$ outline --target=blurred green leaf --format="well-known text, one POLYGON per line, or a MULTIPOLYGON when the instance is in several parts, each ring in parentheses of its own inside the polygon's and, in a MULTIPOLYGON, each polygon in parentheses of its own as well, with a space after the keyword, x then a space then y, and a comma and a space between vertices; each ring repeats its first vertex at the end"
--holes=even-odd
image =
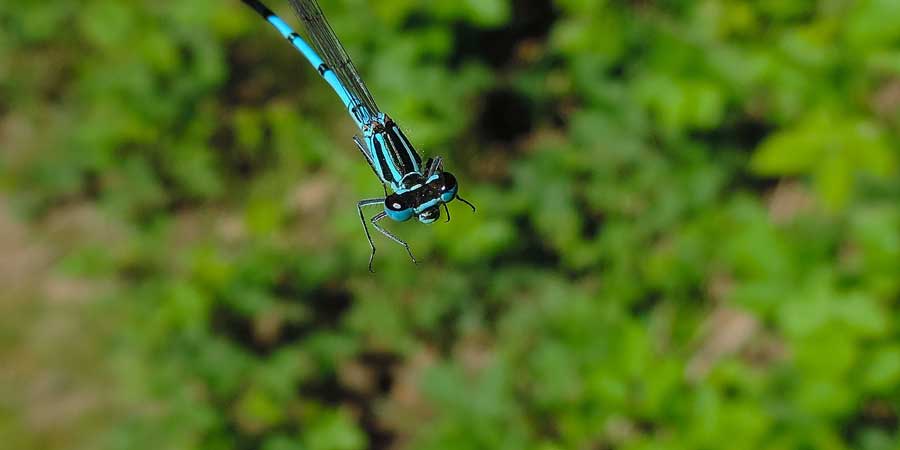
POLYGON ((802 122, 789 130, 775 134, 764 141, 753 156, 752 167, 756 173, 764 175, 811 175, 815 178, 817 190, 824 201, 830 208, 840 208, 846 205, 850 197, 856 177, 861 174, 868 174, 884 178, 896 171, 897 161, 895 153, 888 147, 883 133, 876 125, 858 118, 840 116, 830 112, 823 111, 809 116, 802 122))
POLYGON ((361 432, 345 414, 338 412, 329 412, 316 419, 304 434, 303 439, 306 447, 310 450, 359 450, 367 447, 365 435, 361 432))

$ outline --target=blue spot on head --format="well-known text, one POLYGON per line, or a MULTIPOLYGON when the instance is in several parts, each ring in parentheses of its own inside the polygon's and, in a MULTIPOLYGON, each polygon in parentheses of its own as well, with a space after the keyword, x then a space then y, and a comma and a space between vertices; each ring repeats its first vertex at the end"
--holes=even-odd
POLYGON ((453 186, 453 188, 449 190, 442 193, 441 195, 441 199, 444 203, 448 203, 454 199, 456 195, 458 190, 458 186, 453 186))
POLYGON ((399 222, 403 222, 408 220, 412 217, 413 213, 413 209, 411 208, 398 211, 393 211, 389 209, 385 209, 387 215, 392 219, 399 222))

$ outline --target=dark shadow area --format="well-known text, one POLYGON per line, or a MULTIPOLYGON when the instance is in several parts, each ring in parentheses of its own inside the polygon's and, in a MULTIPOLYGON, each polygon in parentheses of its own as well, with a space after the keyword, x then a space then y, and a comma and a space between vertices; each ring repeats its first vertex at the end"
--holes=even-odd
POLYGON ((511 18, 505 26, 493 29, 476 27, 466 23, 459 23, 455 27, 456 46, 449 61, 451 66, 457 66, 468 59, 478 59, 495 68, 505 66, 513 60, 518 46, 523 42, 528 40, 545 38, 559 15, 551 0, 513 0, 512 5, 511 18))
POLYGON ((749 172, 749 159, 760 144, 776 129, 775 125, 763 120, 744 115, 727 121, 723 125, 712 130, 691 133, 690 138, 695 141, 706 143, 710 149, 710 155, 722 166, 736 168, 729 180, 726 191, 733 191, 741 189, 748 189, 756 193, 765 194, 775 187, 782 178, 776 177, 763 177, 749 172))
POLYGON ((533 127, 532 110, 531 104, 527 97, 519 94, 511 89, 500 88, 483 94, 482 109, 476 122, 478 136, 487 144, 504 143, 510 143, 530 133, 533 127))
POLYGON ((392 448, 396 437, 394 432, 386 429, 379 423, 376 409, 377 399, 382 397, 388 393, 393 383, 393 372, 396 366, 402 360, 399 356, 388 353, 376 353, 370 352, 359 355, 358 360, 375 378, 376 392, 366 393, 356 392, 341 384, 337 376, 319 378, 312 382, 305 384, 299 388, 299 396, 306 398, 311 398, 328 405, 345 405, 358 412, 357 422, 367 436, 368 444, 367 448, 375 450, 386 450, 392 448))
POLYGON ((848 444, 854 445, 859 445, 865 433, 871 430, 878 430, 890 436, 896 436, 900 430, 897 412, 894 406, 891 402, 881 399, 872 399, 862 402, 861 408, 852 416, 847 419, 841 428, 843 437, 848 444))
POLYGON ((557 251, 544 242, 529 218, 525 216, 517 216, 515 222, 518 232, 519 239, 516 246, 512 247, 508 251, 497 256, 491 260, 490 267, 526 266, 551 269, 559 266, 561 258, 557 251))

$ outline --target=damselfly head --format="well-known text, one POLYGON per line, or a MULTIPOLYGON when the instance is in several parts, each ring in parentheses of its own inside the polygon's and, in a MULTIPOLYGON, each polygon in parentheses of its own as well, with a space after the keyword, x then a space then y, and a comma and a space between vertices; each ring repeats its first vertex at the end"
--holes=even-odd
POLYGON ((392 219, 396 221, 406 221, 415 216, 421 223, 428 224, 435 222, 440 216, 440 206, 457 199, 458 185, 455 177, 450 172, 437 172, 425 180, 420 176, 410 176, 403 181, 410 183, 409 190, 392 194, 385 198, 385 212, 392 219))

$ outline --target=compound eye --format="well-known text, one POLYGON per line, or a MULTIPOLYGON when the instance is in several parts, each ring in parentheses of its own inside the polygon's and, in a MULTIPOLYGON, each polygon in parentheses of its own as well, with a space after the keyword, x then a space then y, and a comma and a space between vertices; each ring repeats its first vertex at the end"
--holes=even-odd
POLYGON ((449 172, 443 172, 438 180, 440 184, 440 193, 442 201, 449 202, 454 199, 458 190, 457 179, 449 172))
POLYGON ((387 210, 396 212, 405 210, 411 207, 407 204, 407 200, 403 196, 396 194, 390 194, 385 200, 385 206, 387 210))
POLYGON ((442 191, 453 191, 457 190, 457 181, 455 177, 452 173, 448 172, 443 172, 440 177, 443 187, 442 191))
POLYGON ((396 221, 407 221, 413 214, 413 209, 408 197, 398 194, 390 194, 385 200, 385 211, 390 218, 396 221))

